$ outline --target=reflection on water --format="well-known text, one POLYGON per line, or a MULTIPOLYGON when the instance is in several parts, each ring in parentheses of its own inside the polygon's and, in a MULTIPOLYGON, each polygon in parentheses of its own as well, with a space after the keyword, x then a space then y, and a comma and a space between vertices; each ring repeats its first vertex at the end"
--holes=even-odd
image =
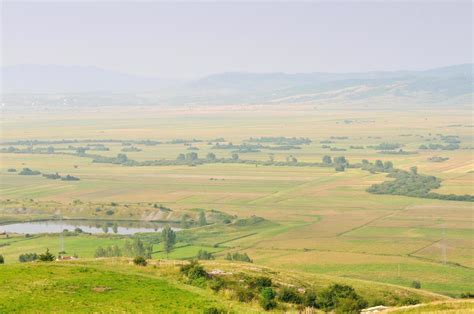
MULTIPOLYGON (((27 222, 4 225, 0 225, 0 232, 28 234, 51 233, 58 233, 64 230, 73 231, 77 228, 79 228, 86 233, 104 233, 128 235, 143 232, 156 232, 161 231, 165 224, 161 223, 134 221, 112 221, 90 220, 52 220, 46 221, 27 222)), ((178 228, 173 228, 174 230, 178 230, 178 228)))

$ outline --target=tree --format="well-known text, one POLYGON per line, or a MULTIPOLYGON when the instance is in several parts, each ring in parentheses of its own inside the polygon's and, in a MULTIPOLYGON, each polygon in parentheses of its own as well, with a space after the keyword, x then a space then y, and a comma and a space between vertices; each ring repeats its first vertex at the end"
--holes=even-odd
POLYGON ((195 152, 188 152, 190 153, 186 153, 185 158, 186 161, 193 161, 198 160, 198 154, 195 152))
POLYGON ((180 225, 182 229, 186 229, 189 228, 188 216, 185 214, 181 216, 181 220, 180 225))
POLYGON ((116 158, 118 163, 126 163, 128 160, 128 158, 126 154, 120 154, 122 153, 118 154, 116 158))
POLYGON ((208 153, 206 157, 207 160, 211 161, 215 161, 216 159, 216 155, 213 153, 208 153))
POLYGON ((337 172, 344 172, 345 170, 345 165, 343 164, 336 164, 335 169, 337 172))
POLYGON ((200 249, 198 252, 197 257, 198 260, 213 260, 214 258, 214 256, 210 253, 208 251, 200 249))
POLYGON ((102 228, 102 229, 104 233, 108 233, 109 230, 107 225, 104 225, 102 228))
POLYGON ((96 250, 94 255, 96 258, 100 257, 104 257, 106 256, 106 252, 100 245, 96 250))
POLYGON ((415 175, 417 175, 417 167, 416 166, 412 166, 410 169, 411 173, 415 175))
POLYGON ((186 160, 186 156, 182 153, 178 155, 177 160, 178 161, 184 161, 186 160))
POLYGON ((335 157, 334 159, 334 163, 343 165, 347 165, 348 163, 345 157, 343 156, 338 156, 340 157, 335 157))
POLYGON ((198 223, 199 221, 199 226, 203 226, 207 225, 206 215, 205 214, 204 210, 201 210, 199 213, 199 218, 198 223))
POLYGON ((384 162, 383 168, 387 171, 389 171, 393 170, 393 163, 391 161, 388 161, 384 162))
POLYGON ((325 155, 322 160, 324 164, 332 164, 332 158, 330 156, 326 155, 325 155))
POLYGON ((231 158, 233 158, 231 159, 235 161, 239 160, 239 155, 237 153, 233 153, 231 158))
POLYGON ((4 264, 5 260, 3 256, 4 255, 0 255, 0 264, 4 264))
POLYGON ((420 281, 415 281, 417 280, 413 281, 411 284, 411 287, 417 289, 421 289, 421 285, 420 281))
POLYGON ((38 258, 39 261, 48 262, 56 260, 54 255, 50 253, 49 249, 47 249, 46 252, 39 255, 38 258))
POLYGON ((375 165, 375 167, 379 169, 383 169, 384 167, 383 162, 380 160, 376 160, 375 165))
POLYGON ((163 228, 162 233, 162 238, 164 251, 166 252, 168 259, 168 255, 172 250, 176 242, 176 234, 171 228, 168 224, 163 228))
POLYGON ((116 234, 118 233, 118 224, 116 223, 114 223, 112 227, 113 232, 116 234))

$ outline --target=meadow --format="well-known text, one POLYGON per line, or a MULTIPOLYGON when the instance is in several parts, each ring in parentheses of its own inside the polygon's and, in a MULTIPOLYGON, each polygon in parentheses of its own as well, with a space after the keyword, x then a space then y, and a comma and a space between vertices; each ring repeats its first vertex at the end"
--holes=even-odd
MULTIPOLYGON (((207 249, 219 259, 229 252, 247 252, 256 265, 296 270, 304 273, 381 282, 409 287, 414 280, 420 281, 423 289, 452 296, 474 290, 473 203, 393 195, 370 194, 365 190, 371 185, 389 180, 386 173, 372 172, 350 167, 340 172, 331 167, 268 166, 238 163, 212 163, 199 165, 137 166, 93 162, 90 158, 70 154, 0 153, 0 222, 41 219, 60 215, 66 218, 137 219, 179 221, 180 213, 196 209, 215 210, 242 218, 254 215, 264 218, 264 222, 248 226, 227 225, 217 222, 208 226, 178 232, 179 243, 169 258, 182 259, 193 257, 199 249, 207 249), (23 168, 78 177, 79 181, 50 180, 41 176, 22 176, 17 173, 23 168), (152 204, 162 204, 174 211, 165 217, 152 204), (105 210, 115 207, 110 203, 117 203, 113 216, 104 215, 105 210), (105 209, 97 213, 97 206, 105 209)), ((184 109, 116 108, 81 109, 76 112, 27 112, 4 115, 1 122, 2 141, 78 139, 74 144, 34 145, 40 147, 52 146, 57 151, 65 151, 69 145, 86 146, 85 139, 133 141, 150 139, 163 142, 157 145, 132 144, 141 151, 124 153, 131 159, 141 161, 165 159, 174 161, 180 153, 196 152, 202 158, 212 152, 219 158, 231 158, 233 150, 213 149, 216 138, 224 138, 226 143, 239 144, 252 137, 304 137, 313 141, 296 149, 238 153, 240 159, 286 161, 291 156, 302 162, 320 162, 325 154, 333 157, 344 156, 351 163, 380 160, 393 162, 394 168, 408 170, 415 165, 420 173, 438 177, 441 181, 440 194, 473 194, 472 120, 470 112, 461 110, 400 111, 390 110, 353 111, 319 110, 310 106, 296 106, 290 111, 286 108, 258 106, 236 106, 232 107, 192 107, 184 109), (445 144, 441 139, 449 135, 460 141, 460 149, 448 150, 420 149, 420 145, 445 144), (372 148, 383 143, 398 143, 408 154, 388 154, 372 148), (174 144, 168 143, 175 139, 202 140, 198 142, 174 144), (429 161, 434 156, 450 158, 442 162, 429 161)), ((0 253, 5 256, 7 264, 15 264, 20 253, 58 248, 57 235, 0 238, 0 253)), ((67 253, 77 253, 79 257, 90 258, 98 246, 124 242, 123 237, 111 235, 97 236, 65 237, 67 253)), ((93 152, 103 156, 114 157, 126 147, 121 142, 103 144, 110 150, 93 152)), ((157 244, 153 258, 165 258, 157 244)), ((0 148, 26 146, 4 144, 0 148)))

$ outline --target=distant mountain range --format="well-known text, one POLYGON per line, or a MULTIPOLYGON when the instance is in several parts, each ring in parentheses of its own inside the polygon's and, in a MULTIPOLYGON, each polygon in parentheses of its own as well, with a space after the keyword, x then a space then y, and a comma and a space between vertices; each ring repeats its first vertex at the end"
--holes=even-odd
MULTIPOLYGON (((140 104, 245 104, 288 103, 379 102, 433 104, 472 104, 473 88, 473 64, 463 64, 421 71, 405 71, 354 73, 307 73, 297 74, 275 73, 224 73, 212 75, 196 80, 178 82, 174 80, 142 77, 116 72, 95 67, 26 65, 5 67, 1 70, 1 79, 2 93, 30 93, 34 94, 57 93, 97 93, 103 95, 114 93, 129 93, 128 104, 133 103, 133 97, 140 97, 140 104)), ((104 96, 112 102, 110 96, 104 96)))

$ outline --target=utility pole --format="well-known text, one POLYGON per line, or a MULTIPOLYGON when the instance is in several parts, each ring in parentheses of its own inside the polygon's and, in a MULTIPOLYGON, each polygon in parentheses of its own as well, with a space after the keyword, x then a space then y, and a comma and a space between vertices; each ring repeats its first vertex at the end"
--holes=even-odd
POLYGON ((64 252, 64 243, 63 226, 63 218, 61 213, 60 220, 60 225, 59 242, 59 252, 64 252))
POLYGON ((447 262, 446 245, 446 228, 445 223, 443 224, 442 239, 441 247, 442 253, 442 258, 443 264, 446 264, 447 262))

